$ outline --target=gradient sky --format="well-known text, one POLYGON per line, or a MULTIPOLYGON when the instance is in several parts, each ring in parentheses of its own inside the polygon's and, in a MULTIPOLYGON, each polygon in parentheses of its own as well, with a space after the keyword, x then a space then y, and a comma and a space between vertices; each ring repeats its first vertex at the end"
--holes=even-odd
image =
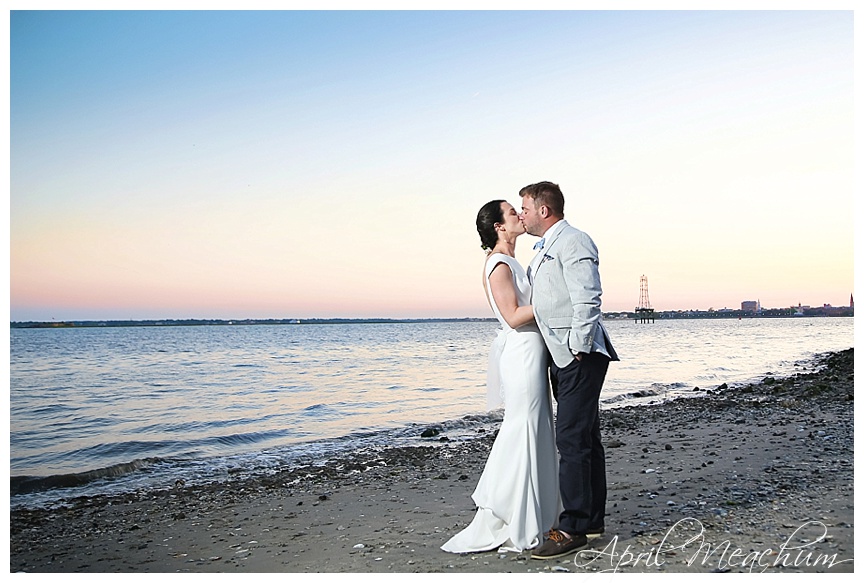
MULTIPOLYGON (((738 308, 743 300, 760 300, 763 306, 848 304, 853 288, 854 186, 853 11, 299 12, 12 12, 10 26, 10 313, 11 320, 187 318, 422 317, 490 317, 481 286, 482 253, 473 220, 485 201, 503 197, 519 208, 519 188, 546 179, 562 185, 567 221, 590 234, 600 249, 605 311, 633 310, 639 300, 639 276, 647 275, 655 309, 738 308)), ((527 235, 519 240, 517 258, 527 265, 535 238, 527 235)))

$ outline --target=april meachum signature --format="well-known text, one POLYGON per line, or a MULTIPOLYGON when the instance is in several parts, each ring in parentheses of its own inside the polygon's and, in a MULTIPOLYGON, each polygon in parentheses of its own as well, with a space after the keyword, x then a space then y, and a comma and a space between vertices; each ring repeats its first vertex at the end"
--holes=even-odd
POLYGON ((599 571, 603 573, 614 573, 623 567, 634 567, 642 564, 647 567, 659 567, 665 564, 664 555, 669 554, 690 556, 684 562, 689 566, 698 564, 718 569, 737 568, 761 572, 773 567, 807 567, 826 566, 829 570, 836 565, 854 561, 850 559, 837 560, 837 554, 826 554, 816 551, 815 545, 827 539, 828 527, 820 521, 809 521, 800 526, 775 550, 771 548, 747 551, 733 546, 728 539, 715 545, 705 540, 705 528, 698 519, 686 518, 674 524, 667 532, 658 545, 639 551, 632 550, 629 544, 620 552, 617 547, 618 541, 617 535, 601 550, 588 549, 578 552, 574 559, 574 565, 583 569, 591 565, 603 566, 608 559, 609 568, 599 571), (804 529, 816 529, 818 536, 803 539, 804 529), (800 538, 803 542, 796 542, 800 538))

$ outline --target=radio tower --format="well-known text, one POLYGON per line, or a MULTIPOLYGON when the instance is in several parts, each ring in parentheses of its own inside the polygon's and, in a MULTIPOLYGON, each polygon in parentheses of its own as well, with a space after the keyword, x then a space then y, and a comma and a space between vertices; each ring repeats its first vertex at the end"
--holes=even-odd
POLYGON ((640 279, 640 295, 639 304, 635 311, 636 312, 634 321, 642 323, 645 323, 649 321, 654 322, 654 310, 651 306, 648 293, 648 283, 646 275, 642 275, 640 279))

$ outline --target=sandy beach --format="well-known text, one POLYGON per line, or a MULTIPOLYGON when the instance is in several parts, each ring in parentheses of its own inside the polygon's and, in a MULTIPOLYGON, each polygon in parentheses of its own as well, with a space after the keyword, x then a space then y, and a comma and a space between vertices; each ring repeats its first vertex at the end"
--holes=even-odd
POLYGON ((792 377, 766 379, 743 388, 694 387, 693 396, 657 405, 622 408, 602 413, 609 490, 605 534, 579 554, 551 561, 531 560, 526 553, 447 554, 438 547, 470 521, 475 510, 470 497, 494 437, 490 434, 468 442, 449 442, 445 433, 424 440, 415 447, 394 448, 332 460, 319 467, 290 468, 266 478, 200 487, 177 484, 173 490, 80 499, 54 510, 17 510, 10 513, 10 572, 211 573, 321 572, 351 573, 644 572, 852 572, 854 568, 853 415, 853 349, 824 356, 792 377))

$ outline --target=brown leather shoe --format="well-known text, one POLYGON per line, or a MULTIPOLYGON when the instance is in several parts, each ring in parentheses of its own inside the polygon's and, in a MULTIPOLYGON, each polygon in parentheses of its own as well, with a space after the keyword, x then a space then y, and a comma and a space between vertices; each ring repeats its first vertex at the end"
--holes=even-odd
POLYGON ((572 535, 572 538, 561 531, 553 529, 546 534, 547 540, 532 551, 531 558, 536 559, 555 559, 567 555, 587 546, 587 537, 583 534, 572 535))

